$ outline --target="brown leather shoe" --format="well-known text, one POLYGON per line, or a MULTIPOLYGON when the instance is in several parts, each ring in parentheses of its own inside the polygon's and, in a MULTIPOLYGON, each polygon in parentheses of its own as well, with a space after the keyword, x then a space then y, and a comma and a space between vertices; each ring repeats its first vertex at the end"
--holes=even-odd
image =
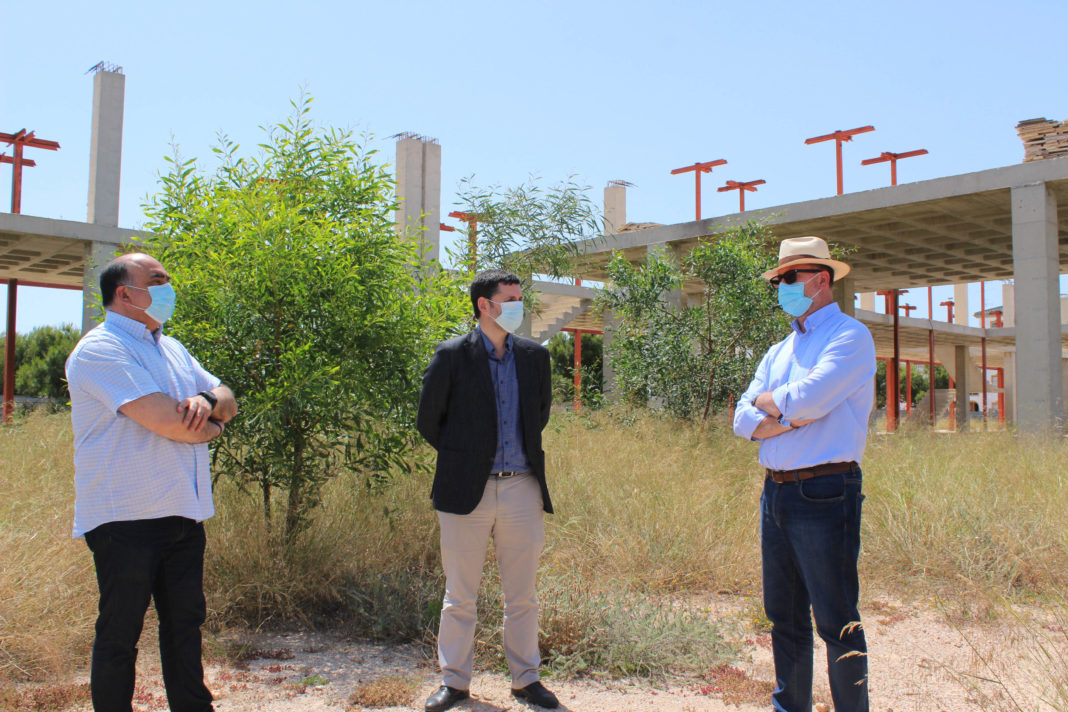
POLYGON ((462 700, 469 698, 469 691, 458 689, 443 685, 428 698, 425 704, 425 712, 443 712, 449 709, 462 700))
POLYGON ((555 695, 546 689, 539 680, 525 687, 517 689, 513 688, 510 693, 517 699, 521 701, 531 703, 547 709, 553 709, 559 706, 559 702, 555 695))

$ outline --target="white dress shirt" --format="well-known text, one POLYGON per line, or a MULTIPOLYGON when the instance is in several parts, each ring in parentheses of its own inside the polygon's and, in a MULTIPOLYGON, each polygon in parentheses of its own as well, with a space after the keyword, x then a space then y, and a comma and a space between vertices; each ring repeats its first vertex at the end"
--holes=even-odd
POLYGON ((808 316, 801 331, 796 318, 792 324, 793 333, 769 349, 757 369, 755 377, 737 404, 734 420, 734 433, 751 440, 754 430, 767 415, 751 403, 761 393, 771 391, 775 404, 783 414, 783 425, 795 420, 816 419, 812 423, 761 441, 758 460, 764 467, 779 470, 793 470, 822 464, 854 461, 861 463, 865 447, 869 417, 874 401, 875 349, 870 331, 859 321, 842 313, 836 303, 831 303, 808 316))
POLYGON ((182 516, 199 522, 214 515, 207 444, 182 443, 157 435, 119 412, 120 406, 159 391, 179 401, 220 385, 220 380, 205 370, 178 341, 162 334, 162 328, 152 333, 140 322, 107 310, 105 321, 84 335, 67 360, 66 371, 69 385, 75 446, 75 475, 76 497, 73 536, 77 538, 106 522, 182 516))

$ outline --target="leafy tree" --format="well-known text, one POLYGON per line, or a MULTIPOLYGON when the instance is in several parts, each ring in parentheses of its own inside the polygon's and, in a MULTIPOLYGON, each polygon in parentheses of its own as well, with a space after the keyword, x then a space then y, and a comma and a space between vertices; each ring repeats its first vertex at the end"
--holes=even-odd
POLYGON ((462 322, 468 308, 457 280, 438 269, 421 267, 416 240, 395 231, 393 181, 383 166, 347 131, 317 127, 310 118, 311 97, 303 97, 288 120, 269 129, 257 155, 244 157, 223 134, 215 151, 220 160, 215 172, 200 171, 195 159, 167 158, 171 169, 160 176, 158 190, 144 205, 151 235, 145 245, 171 271, 178 294, 178 309, 167 329, 236 392, 242 411, 219 440, 215 452, 217 472, 261 489, 264 517, 271 523, 274 490, 285 490, 285 534, 289 540, 303 527, 325 481, 344 471, 361 474, 369 484, 388 480, 392 472, 413 467, 414 420, 420 377, 435 344, 462 322))
POLYGON ((645 264, 633 265, 618 253, 607 267, 611 281, 598 300, 602 309, 610 309, 620 320, 609 354, 621 396, 633 402, 658 404, 677 417, 706 419, 715 409, 724 407, 746 388, 765 349, 788 333, 788 317, 778 309, 774 290, 758 276, 776 263, 773 236, 768 228, 752 222, 712 238, 702 239, 678 265, 663 251, 650 253, 645 264), (684 304, 680 293, 684 284, 700 286, 700 293, 689 292, 684 304))
MULTIPOLYGON (((571 404, 574 398, 574 335, 567 332, 560 332, 550 339, 547 346, 550 352, 553 386, 553 400, 558 403, 571 404)), ((598 334, 583 334, 581 342, 581 402, 586 405, 598 405, 603 389, 603 369, 602 365, 603 337, 598 334)))
MULTIPOLYGON (((15 392, 21 395, 49 398, 58 403, 69 402, 69 394, 65 377, 65 361, 81 336, 80 330, 70 323, 59 327, 47 326, 39 327, 24 335, 16 334, 15 353, 15 392)), ((4 366, 5 355, 0 348, 0 373, 4 366)), ((4 339, 4 334, 0 334, 0 344, 4 339)))
MULTIPOLYGON (((533 178, 521 186, 505 189, 500 187, 478 188, 469 178, 462 181, 459 199, 465 212, 477 222, 477 245, 473 255, 467 239, 453 259, 473 272, 494 268, 506 269, 515 273, 523 280, 524 299, 533 308, 537 307, 531 285, 534 274, 556 279, 571 275, 584 241, 599 237, 600 214, 587 195, 587 188, 570 179, 544 189, 539 180, 533 178)), ((465 235, 470 239, 472 227, 469 222, 465 235)))

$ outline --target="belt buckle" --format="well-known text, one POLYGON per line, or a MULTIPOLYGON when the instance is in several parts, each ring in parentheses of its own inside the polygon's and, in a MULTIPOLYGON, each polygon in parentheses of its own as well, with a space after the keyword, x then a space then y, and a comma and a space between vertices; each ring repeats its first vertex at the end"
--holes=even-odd
POLYGON ((499 479, 510 478, 518 474, 514 471, 503 471, 498 473, 495 473, 495 476, 499 479))

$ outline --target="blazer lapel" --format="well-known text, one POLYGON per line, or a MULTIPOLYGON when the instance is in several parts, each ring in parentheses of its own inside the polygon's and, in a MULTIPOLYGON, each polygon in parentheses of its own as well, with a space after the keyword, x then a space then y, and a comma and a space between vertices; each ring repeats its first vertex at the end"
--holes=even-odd
MULTIPOLYGON (((477 380, 486 398, 493 404, 495 398, 489 366, 489 356, 486 350, 480 331, 476 328, 470 332, 465 342, 469 356, 472 361, 477 374, 477 380)), ((496 412, 494 407, 493 412, 496 412)))

